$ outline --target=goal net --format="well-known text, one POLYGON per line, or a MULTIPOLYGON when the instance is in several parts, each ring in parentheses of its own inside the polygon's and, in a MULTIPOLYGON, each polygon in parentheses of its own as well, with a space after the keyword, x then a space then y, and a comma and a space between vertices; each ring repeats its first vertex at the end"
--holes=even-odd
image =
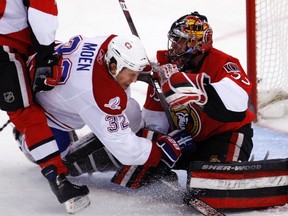
POLYGON ((278 118, 288 114, 288 47, 288 5, 286 0, 246 0, 247 18, 247 71, 250 78, 253 83, 253 88, 251 98, 252 107, 257 114, 257 118, 278 118))

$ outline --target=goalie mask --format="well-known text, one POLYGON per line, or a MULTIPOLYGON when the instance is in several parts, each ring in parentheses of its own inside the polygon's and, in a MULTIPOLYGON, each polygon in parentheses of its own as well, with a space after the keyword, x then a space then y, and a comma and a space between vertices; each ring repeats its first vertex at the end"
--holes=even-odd
POLYGON ((125 67, 131 70, 136 71, 142 72, 149 63, 145 49, 141 42, 139 38, 133 35, 129 36, 117 36, 112 39, 108 45, 108 49, 106 54, 105 56, 105 60, 110 73, 114 78, 118 75, 121 70, 125 67), (116 74, 112 74, 110 70, 110 64, 112 63, 116 63, 117 65, 116 74))
POLYGON ((212 42, 213 44, 212 35, 212 30, 205 15, 201 15, 197 12, 193 12, 193 13, 183 16, 173 23, 168 33, 168 47, 169 57, 172 63, 176 64, 180 70, 184 70, 188 65, 190 60, 195 56, 206 52, 212 48, 212 42))

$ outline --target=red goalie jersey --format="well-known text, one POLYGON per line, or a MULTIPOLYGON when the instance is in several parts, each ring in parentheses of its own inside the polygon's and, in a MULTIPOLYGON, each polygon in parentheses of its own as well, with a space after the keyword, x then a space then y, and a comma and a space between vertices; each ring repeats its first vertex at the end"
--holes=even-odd
MULTIPOLYGON (((182 106, 178 106, 170 111, 174 122, 179 128, 188 130, 196 142, 205 140, 214 135, 236 130, 247 124, 251 123, 254 119, 254 114, 248 108, 249 95, 251 88, 251 84, 246 74, 237 59, 212 47, 206 54, 205 58, 201 67, 196 71, 186 71, 186 79, 182 73, 176 73, 170 76, 169 83, 178 89, 189 86, 189 81, 187 78, 196 85, 200 85, 200 80, 195 77, 204 73, 208 75, 202 82, 207 99, 206 103, 202 107, 192 101, 188 103, 184 100, 182 106)), ((154 123, 146 116, 159 114, 162 109, 161 105, 152 87, 149 85, 146 100, 144 107, 144 116, 148 127, 154 123)), ((166 98, 175 93, 168 85, 163 85, 163 90, 166 98)), ((166 119, 161 118, 162 122, 156 121, 163 131, 167 126, 166 119)), ((158 59, 159 63, 164 60, 158 59)), ((158 51, 158 54, 162 52, 164 51, 158 51)))

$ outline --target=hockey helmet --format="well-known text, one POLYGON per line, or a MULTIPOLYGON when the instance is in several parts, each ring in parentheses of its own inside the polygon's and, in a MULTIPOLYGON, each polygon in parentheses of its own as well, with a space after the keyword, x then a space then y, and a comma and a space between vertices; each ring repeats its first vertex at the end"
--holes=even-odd
POLYGON ((112 74, 109 69, 109 71, 114 78, 118 75, 121 70, 125 67, 134 71, 137 71, 142 72, 147 65, 149 65, 148 58, 145 49, 140 40, 137 36, 131 35, 128 36, 117 36, 112 39, 109 43, 107 52, 105 56, 105 60, 108 67, 109 68, 110 63, 116 63, 117 65, 116 74, 112 74))
POLYGON ((186 62, 185 61, 189 61, 190 57, 206 52, 212 47, 213 40, 212 39, 212 29, 208 23, 206 16, 202 15, 195 11, 195 12, 181 17, 173 23, 168 33, 168 51, 171 62, 176 64, 180 70, 186 62))

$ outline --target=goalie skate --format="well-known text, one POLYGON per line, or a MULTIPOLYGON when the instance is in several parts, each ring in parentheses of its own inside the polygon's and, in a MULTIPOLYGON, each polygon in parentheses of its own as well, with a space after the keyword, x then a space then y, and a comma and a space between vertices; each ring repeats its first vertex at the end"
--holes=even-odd
POLYGON ((81 196, 75 197, 70 199, 64 203, 66 210, 69 214, 73 214, 85 208, 90 205, 90 200, 88 196, 86 194, 85 196, 81 196))

